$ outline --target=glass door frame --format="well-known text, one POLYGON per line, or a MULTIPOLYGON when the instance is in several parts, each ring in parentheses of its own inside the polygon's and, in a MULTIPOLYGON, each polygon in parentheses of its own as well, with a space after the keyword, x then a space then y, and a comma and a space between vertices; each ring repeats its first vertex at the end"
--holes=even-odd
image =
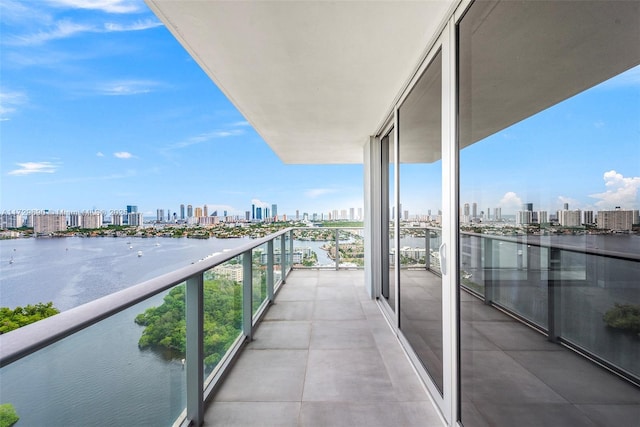
MULTIPOLYGON (((381 293, 381 283, 378 287, 380 305, 390 324, 406 351, 426 387, 448 425, 456 425, 458 401, 458 364, 457 285, 458 275, 456 264, 458 253, 458 160, 456 126, 456 79, 455 28, 454 19, 450 19, 440 34, 428 48, 419 66, 395 103, 390 118, 378 134, 377 141, 383 149, 381 141, 392 130, 394 137, 393 199, 388 195, 390 206, 400 206, 399 182, 399 111, 400 107, 438 52, 442 54, 442 119, 441 123, 442 131, 441 153, 442 157, 442 244, 440 251, 442 270, 442 324, 443 346, 443 389, 441 394, 437 387, 421 364, 416 354, 400 329, 400 312, 402 308, 402 302, 400 298, 400 257, 399 250, 395 251, 394 285, 395 289, 395 310, 390 307, 381 293)), ((400 222, 396 213, 393 224, 395 247, 400 248, 400 222)), ((381 266, 389 263, 389 256, 380 251, 381 272, 392 270, 381 266)), ((381 172, 380 177, 380 192, 386 186, 390 193, 389 183, 381 182, 389 178, 387 173, 381 172)), ((381 239, 388 239, 388 234, 381 233, 381 239)), ((388 168, 388 164, 381 164, 381 169, 388 168)), ((381 224, 380 230, 385 231, 385 225, 381 224)), ((384 159, 384 155, 380 155, 380 163, 384 159)), ((381 208, 390 208, 382 203, 381 208)))

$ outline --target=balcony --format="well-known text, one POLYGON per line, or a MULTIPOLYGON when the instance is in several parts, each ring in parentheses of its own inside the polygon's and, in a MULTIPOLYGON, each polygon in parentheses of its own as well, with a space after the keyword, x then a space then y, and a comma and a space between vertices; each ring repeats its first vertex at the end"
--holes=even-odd
MULTIPOLYGON (((1 336, 0 335, 2 403, 14 403, 24 425, 187 425, 201 421, 206 425, 264 425, 266 421, 279 425, 394 425, 438 426, 444 423, 378 304, 365 291, 364 271, 356 269, 292 269, 294 230, 285 230, 238 248, 1 336), (151 306, 158 306, 169 291, 183 296, 186 351, 184 360, 175 357, 155 363, 159 353, 137 348, 141 330, 131 320, 151 306), (207 307, 216 307, 226 294, 230 307, 226 332, 236 337, 221 351, 210 342, 223 333, 206 325, 207 307), (214 281, 225 286, 212 294, 210 287, 214 281)), ((533 262, 538 256, 529 244, 496 237, 470 236, 478 242, 463 247, 484 247, 479 257, 462 256, 461 261, 479 269, 460 291, 460 306, 462 415, 474 425, 621 425, 632 425, 640 412, 640 394, 632 380, 637 361, 633 356, 636 346, 625 349, 626 359, 613 360, 599 349, 575 342, 567 326, 580 324, 594 331, 594 321, 566 322, 549 335, 548 320, 554 325, 554 303, 568 304, 571 292, 593 292, 575 280, 594 278, 579 270, 595 262, 585 257, 583 265, 567 255, 571 250, 538 246, 546 255, 562 249, 560 259, 573 269, 563 277, 548 273, 548 264, 533 262), (501 242, 527 254, 530 269, 537 264, 548 276, 535 275, 535 288, 529 289, 530 283, 518 263, 496 262, 499 251, 486 250, 501 242), (550 276, 568 287, 560 300, 542 306, 545 316, 527 314, 525 308, 534 290, 547 295, 550 276)), ((403 270, 403 277, 412 277, 416 297, 405 299, 404 314, 417 324, 434 321, 423 308, 435 304, 437 265, 415 265, 403 270)), ((433 328, 424 328, 424 335, 410 336, 410 342, 421 343, 406 351, 437 358, 437 340, 433 340, 433 328)), ((620 254, 599 255, 623 262, 617 268, 638 268, 636 258, 620 259, 620 254)), ((337 237, 334 244, 340 245, 345 237, 337 237)))
POLYGON ((256 332, 253 341, 247 345, 205 414, 205 425, 287 425, 324 426, 347 425, 387 426, 391 425, 414 426, 438 426, 443 425, 424 388, 375 302, 364 291, 364 275, 361 270, 337 271, 297 270, 291 273, 256 332))

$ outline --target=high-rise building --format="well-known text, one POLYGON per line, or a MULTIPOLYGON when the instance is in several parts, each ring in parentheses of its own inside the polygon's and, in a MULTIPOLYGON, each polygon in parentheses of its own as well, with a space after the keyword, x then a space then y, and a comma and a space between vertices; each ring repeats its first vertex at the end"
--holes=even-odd
POLYGON ((470 207, 469 203, 465 203, 463 209, 463 215, 467 217, 471 216, 470 215, 470 207))
POLYGON ((272 204, 271 207, 271 213, 273 217, 277 217, 278 213, 277 208, 277 204, 272 204))
POLYGON ((34 228, 34 232, 37 234, 49 234, 61 231, 67 230, 66 213, 47 213, 45 214, 36 214, 33 216, 34 228))
POLYGON ((171 222, 171 212, 168 208, 167 213, 167 222, 171 222))
POLYGON ((580 210, 562 210, 558 212, 558 221, 561 226, 570 227, 577 227, 581 225, 582 213, 580 210))
POLYGON ((256 208, 255 204, 252 204, 251 219, 251 220, 255 220, 256 218, 256 208))
POLYGON ((208 213, 208 205, 205 204, 203 208, 203 212, 202 216, 206 217, 209 216, 208 213))
POLYGON ((257 207, 255 208, 256 212, 256 220, 261 221, 262 219, 262 209, 261 207, 257 207))
POLYGON ((516 212, 516 224, 520 225, 524 225, 531 224, 533 221, 533 212, 528 210, 521 210, 516 212))
POLYGON ((349 220, 351 221, 355 220, 355 207, 354 209, 353 207, 349 209, 349 220))
POLYGON ((201 207, 196 207, 195 210, 195 217, 198 218, 202 217, 203 215, 203 211, 201 207))
POLYGON ((180 220, 184 220, 185 218, 185 206, 186 205, 182 204, 180 206, 180 220))
POLYGON ((594 212, 591 210, 585 210, 587 211, 583 211, 583 224, 588 225, 590 225, 595 224, 594 217, 594 212))
POLYGON ((192 218, 193 216, 193 208, 191 204, 190 204, 188 205, 187 206, 187 218, 192 218))
POLYGON ((164 210, 162 209, 157 209, 156 220, 158 222, 163 222, 164 220, 164 210))
POLYGON ((101 228, 103 224, 103 216, 102 212, 98 211, 94 211, 92 212, 83 212, 81 215, 81 227, 87 229, 94 229, 101 228))
POLYGON ((126 212, 127 214, 124 219, 125 220, 125 224, 128 224, 129 214, 133 213, 137 213, 138 209, 138 206, 136 205, 127 205, 126 208, 126 212))
POLYGON ((538 211, 537 214, 537 219, 539 224, 548 224, 549 222, 548 216, 548 212, 546 211, 538 211))
POLYGON ((21 213, 9 212, 11 213, 3 213, 0 217, 0 228, 9 229, 22 227, 24 223, 23 216, 21 213))
POLYGON ((471 215, 474 220, 478 218, 477 213, 477 204, 478 203, 474 202, 472 204, 472 210, 471 215))
POLYGON ((300 219, 299 210, 296 210, 296 220, 299 220, 300 219))
POLYGON ((118 226, 122 226, 124 222, 123 220, 123 216, 121 213, 117 212, 113 212, 111 215, 111 225, 118 226))
POLYGON ((69 213, 68 222, 68 227, 73 228, 82 228, 83 224, 82 223, 82 216, 80 212, 71 212, 69 213))
POLYGON ((127 213, 128 225, 133 226, 142 226, 144 223, 143 213, 133 212, 128 214, 127 213))
POLYGON ((250 221, 251 217, 251 212, 249 211, 245 211, 245 221, 250 221))
POLYGON ((614 231, 631 231, 632 229, 634 218, 634 210, 624 210, 617 208, 614 210, 606 210, 598 211, 597 216, 597 227, 600 229, 606 229, 614 231))

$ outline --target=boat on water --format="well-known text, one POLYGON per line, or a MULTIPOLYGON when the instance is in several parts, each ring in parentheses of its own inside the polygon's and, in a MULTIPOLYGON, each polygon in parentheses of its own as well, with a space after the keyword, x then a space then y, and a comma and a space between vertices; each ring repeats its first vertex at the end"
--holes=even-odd
POLYGON ((138 257, 142 257, 143 255, 142 251, 138 251, 137 255, 138 257))

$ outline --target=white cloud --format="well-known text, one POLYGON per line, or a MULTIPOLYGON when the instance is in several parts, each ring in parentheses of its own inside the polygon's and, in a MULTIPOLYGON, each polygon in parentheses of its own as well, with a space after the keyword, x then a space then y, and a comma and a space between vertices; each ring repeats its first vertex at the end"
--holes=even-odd
POLYGON ((270 207, 270 205, 266 202, 264 202, 258 199, 253 199, 252 198, 251 203, 257 207, 270 207))
POLYGON ((8 175, 27 175, 37 173, 55 173, 57 169, 57 165, 50 162, 27 162, 25 163, 16 163, 20 168, 8 172, 8 175))
POLYGON ((97 10, 108 13, 121 14, 141 12, 141 1, 123 0, 47 0, 47 2, 53 6, 61 8, 67 8, 91 10, 97 10))
POLYGON ((0 121, 4 121, 9 119, 7 116, 15 112, 19 106, 26 104, 28 100, 27 96, 23 92, 13 91, 8 91, 0 88, 0 121))
POLYGON ((134 157, 131 153, 124 151, 122 152, 116 152, 113 154, 116 158, 123 159, 129 159, 134 157))
POLYGON ((229 130, 217 130, 210 132, 200 134, 174 144, 172 144, 165 148, 165 150, 168 150, 184 148, 197 144, 204 143, 212 140, 225 138, 242 135, 244 134, 244 130, 240 129, 233 129, 229 130))
POLYGON ((53 27, 45 31, 40 31, 33 34, 11 36, 6 39, 6 44, 22 46, 31 45, 38 45, 53 40, 68 38, 80 33, 93 32, 97 31, 95 27, 87 24, 78 24, 68 20, 63 20, 55 23, 53 27))
POLYGON ((249 122, 247 121, 237 121, 239 122, 232 123, 231 126, 234 127, 240 127, 251 126, 249 122))
POLYGON ((304 195, 309 198, 315 198, 329 194, 335 193, 337 190, 333 189, 323 188, 315 188, 313 189, 309 189, 304 192, 304 195))
POLYGON ((122 80, 101 84, 97 89, 100 94, 111 96, 125 96, 142 94, 152 92, 156 87, 160 86, 160 83, 147 80, 122 80))
POLYGON ((626 177, 612 169, 604 173, 603 178, 605 182, 606 191, 604 192, 590 195, 591 198, 599 199, 595 204, 598 209, 612 209, 618 206, 624 209, 638 208, 638 193, 640 189, 640 177, 626 177))
POLYGON ((138 20, 133 23, 124 25, 117 23, 105 23, 104 27, 107 32, 118 32, 135 31, 139 31, 153 28, 158 27, 163 25, 162 23, 156 20, 150 19, 144 20, 138 20))
POLYGON ((501 199, 498 205, 506 210, 514 209, 512 210, 520 210, 523 203, 520 197, 514 192, 507 192, 501 199))
POLYGON ((101 152, 97 152, 96 155, 98 157, 104 157, 104 154, 101 152))

